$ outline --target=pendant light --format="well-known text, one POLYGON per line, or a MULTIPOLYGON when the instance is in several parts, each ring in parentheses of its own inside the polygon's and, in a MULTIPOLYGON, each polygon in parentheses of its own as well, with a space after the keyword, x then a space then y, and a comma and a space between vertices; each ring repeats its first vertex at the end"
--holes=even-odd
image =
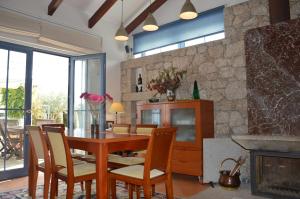
POLYGON ((122 5, 121 20, 121 24, 115 35, 115 40, 122 41, 127 41, 128 39, 128 34, 125 28, 124 29, 123 20, 123 0, 120 1, 122 1, 122 5))
MULTIPOLYGON (((146 31, 155 31, 159 29, 159 26, 158 26, 156 21, 154 17, 150 11, 146 19, 145 20, 143 28, 146 31)), ((151 4, 151 0, 150 1, 150 6, 151 4)))
POLYGON ((188 20, 196 18, 198 15, 198 14, 194 6, 191 2, 190 0, 186 0, 186 1, 181 10, 180 15, 179 15, 181 19, 188 20))

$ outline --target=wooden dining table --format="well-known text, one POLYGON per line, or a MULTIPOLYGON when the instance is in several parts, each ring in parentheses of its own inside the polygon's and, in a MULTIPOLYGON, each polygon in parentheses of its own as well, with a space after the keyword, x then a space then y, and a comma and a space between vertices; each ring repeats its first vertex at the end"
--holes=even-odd
POLYGON ((146 149, 149 141, 149 136, 138 135, 134 134, 116 134, 108 132, 101 132, 95 136, 91 136, 90 134, 79 135, 73 136, 67 136, 68 143, 70 148, 84 150, 90 152, 94 154, 96 158, 96 198, 101 199, 109 198, 108 187, 108 175, 107 171, 108 167, 108 154, 115 151, 130 150, 141 150, 146 149))

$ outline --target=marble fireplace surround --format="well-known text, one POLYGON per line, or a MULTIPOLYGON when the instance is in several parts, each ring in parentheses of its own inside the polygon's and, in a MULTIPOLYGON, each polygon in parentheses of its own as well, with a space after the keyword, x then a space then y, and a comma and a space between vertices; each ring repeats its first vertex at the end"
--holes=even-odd
POLYGON ((260 135, 234 135, 236 136, 232 136, 232 140, 234 141, 247 150, 258 150, 269 151, 290 152, 300 152, 300 136, 292 136, 260 135))
POLYGON ((248 133, 251 135, 242 135, 232 136, 232 139, 244 148, 250 150, 280 151, 281 152, 300 152, 300 19, 296 19, 276 24, 254 29, 248 31, 245 36, 247 87, 248 117, 248 133))

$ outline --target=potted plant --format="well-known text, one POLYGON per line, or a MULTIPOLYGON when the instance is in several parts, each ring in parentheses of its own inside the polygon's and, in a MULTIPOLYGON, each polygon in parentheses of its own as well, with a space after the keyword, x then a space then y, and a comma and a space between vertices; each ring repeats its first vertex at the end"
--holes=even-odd
POLYGON ((175 96, 175 92, 177 88, 181 85, 181 79, 182 81, 184 75, 188 71, 184 70, 177 70, 176 68, 172 67, 170 67, 172 68, 164 69, 158 73, 160 74, 155 79, 151 79, 150 82, 147 83, 147 87, 150 91, 155 90, 158 92, 153 96, 152 100, 153 102, 153 98, 156 98, 157 94, 161 95, 166 93, 167 95, 167 99, 170 101, 174 101, 176 97, 175 96))

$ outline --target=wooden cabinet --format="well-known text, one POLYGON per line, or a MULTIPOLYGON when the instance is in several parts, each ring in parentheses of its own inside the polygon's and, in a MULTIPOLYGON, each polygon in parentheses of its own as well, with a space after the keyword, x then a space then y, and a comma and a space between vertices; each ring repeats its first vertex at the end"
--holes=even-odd
POLYGON ((199 176, 203 175, 202 163, 203 161, 203 138, 209 138, 214 137, 214 126, 213 103, 212 101, 204 100, 184 100, 180 101, 155 103, 137 103, 137 124, 157 124, 161 127, 166 127, 170 126, 177 127, 176 138, 172 163, 173 171, 177 173, 199 176))

